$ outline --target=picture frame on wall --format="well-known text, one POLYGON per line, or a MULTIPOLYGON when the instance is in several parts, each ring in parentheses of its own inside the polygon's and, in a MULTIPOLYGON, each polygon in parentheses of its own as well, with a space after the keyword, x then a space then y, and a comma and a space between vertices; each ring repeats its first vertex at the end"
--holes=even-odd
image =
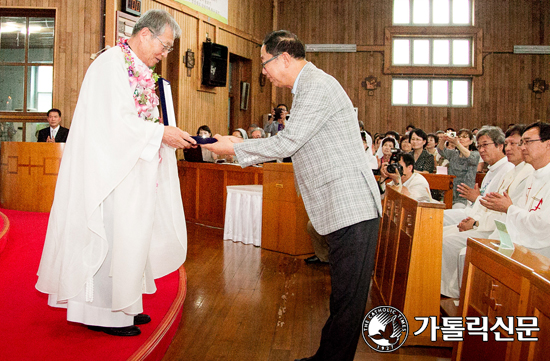
POLYGON ((241 100, 240 109, 243 110, 248 110, 249 103, 250 83, 246 82, 241 82, 241 100))

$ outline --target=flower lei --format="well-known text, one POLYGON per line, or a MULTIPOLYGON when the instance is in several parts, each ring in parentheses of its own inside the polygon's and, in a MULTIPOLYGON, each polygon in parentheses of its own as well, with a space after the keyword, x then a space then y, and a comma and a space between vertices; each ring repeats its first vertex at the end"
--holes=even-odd
POLYGON ((130 86, 134 89, 133 98, 134 96, 135 105, 138 112, 138 116, 147 121, 158 123, 160 118, 152 116, 152 111, 159 103, 159 99, 155 91, 155 86, 159 76, 151 69, 141 62, 136 65, 130 51, 127 40, 122 38, 116 43, 122 50, 125 58, 125 62, 128 72, 130 86))

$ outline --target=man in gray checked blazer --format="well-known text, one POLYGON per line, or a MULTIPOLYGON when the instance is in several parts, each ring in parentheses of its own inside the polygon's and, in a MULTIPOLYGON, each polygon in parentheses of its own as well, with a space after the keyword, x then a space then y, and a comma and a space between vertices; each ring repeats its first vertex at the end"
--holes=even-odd
POLYGON ((330 248, 329 259, 331 270, 332 293, 330 300, 330 316, 323 329, 319 348, 314 356, 301 360, 353 360, 361 330, 361 324, 367 299, 378 235, 379 217, 382 213, 378 186, 366 159, 355 113, 351 101, 339 83, 332 77, 305 60, 305 47, 293 33, 283 30, 273 32, 266 37, 261 50, 263 72, 275 86, 291 88, 294 96, 291 115, 284 129, 275 136, 259 140, 250 140, 242 143, 240 138, 215 136, 219 142, 204 146, 217 154, 236 154, 242 167, 286 157, 292 157, 296 180, 309 217, 316 231, 325 236, 330 248))

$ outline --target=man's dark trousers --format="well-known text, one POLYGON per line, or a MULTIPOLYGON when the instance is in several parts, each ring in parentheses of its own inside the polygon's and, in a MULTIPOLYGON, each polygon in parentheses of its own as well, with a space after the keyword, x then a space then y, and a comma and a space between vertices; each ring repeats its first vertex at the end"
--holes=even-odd
POLYGON ((330 264, 332 292, 330 298, 330 315, 322 331, 320 346, 313 359, 327 361, 353 361, 361 331, 361 326, 366 306, 376 250, 380 218, 361 222, 341 229, 326 235, 326 239, 330 247, 329 260, 330 264))

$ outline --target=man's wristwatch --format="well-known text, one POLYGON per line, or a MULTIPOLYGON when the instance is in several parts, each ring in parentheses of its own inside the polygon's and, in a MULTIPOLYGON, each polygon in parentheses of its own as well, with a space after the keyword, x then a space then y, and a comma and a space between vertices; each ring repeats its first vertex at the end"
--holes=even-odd
POLYGON ((473 229, 476 230, 479 226, 479 222, 477 221, 475 221, 473 225, 473 229))

